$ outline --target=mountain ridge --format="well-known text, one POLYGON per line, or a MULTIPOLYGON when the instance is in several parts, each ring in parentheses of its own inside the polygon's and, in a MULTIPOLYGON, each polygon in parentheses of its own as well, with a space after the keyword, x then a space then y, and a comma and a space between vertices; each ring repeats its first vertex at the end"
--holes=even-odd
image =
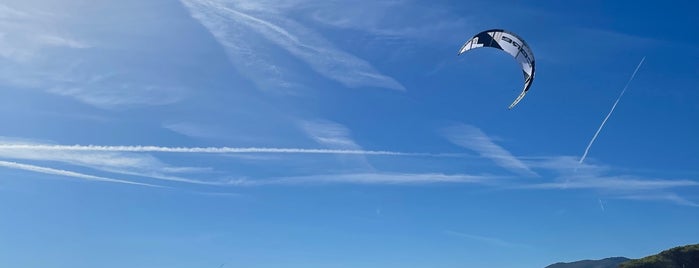
POLYGON ((597 260, 584 260, 572 262, 560 262, 544 267, 547 268, 695 268, 699 267, 699 244, 691 244, 689 245, 679 246, 662 251, 656 254, 637 259, 631 259, 624 257, 613 257, 597 260))
POLYGON ((628 261, 632 259, 624 257, 612 257, 596 260, 584 260, 572 262, 561 262, 550 265, 544 268, 618 268, 620 264, 628 261))

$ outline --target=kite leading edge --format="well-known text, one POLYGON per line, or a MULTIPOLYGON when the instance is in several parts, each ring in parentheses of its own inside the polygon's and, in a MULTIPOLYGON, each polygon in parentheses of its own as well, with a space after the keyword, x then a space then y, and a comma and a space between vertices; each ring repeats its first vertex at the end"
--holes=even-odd
POLYGON ((524 76, 524 88, 520 94, 508 108, 511 109, 520 102, 529 90, 534 78, 535 70, 535 64, 533 52, 524 40, 514 33, 500 29, 491 29, 479 33, 467 41, 460 49, 458 55, 473 49, 483 47, 489 47, 499 49, 506 52, 515 58, 521 66, 524 76))

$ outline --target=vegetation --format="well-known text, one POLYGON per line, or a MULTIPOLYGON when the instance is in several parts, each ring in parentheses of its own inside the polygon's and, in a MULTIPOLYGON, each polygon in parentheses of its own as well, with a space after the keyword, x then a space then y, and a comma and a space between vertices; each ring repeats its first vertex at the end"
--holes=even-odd
POLYGON ((614 257, 612 258, 608 258, 600 260, 587 260, 579 261, 568 263, 558 263, 547 266, 546 268, 617 268, 621 263, 631 260, 623 257, 614 257))
POLYGON ((699 244, 682 246, 663 251, 658 254, 634 260, 622 257, 616 257, 599 260, 586 260, 567 263, 558 263, 547 266, 546 268, 699 268, 699 244))
POLYGON ((632 260, 621 264, 618 268, 692 268, 699 267, 699 244, 691 245, 677 247, 663 251, 661 253, 635 260, 632 260))

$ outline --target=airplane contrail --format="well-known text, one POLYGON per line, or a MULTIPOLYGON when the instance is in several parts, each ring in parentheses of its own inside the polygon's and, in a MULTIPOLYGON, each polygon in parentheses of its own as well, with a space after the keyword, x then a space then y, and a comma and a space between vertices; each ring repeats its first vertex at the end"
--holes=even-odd
POLYGON ((192 153, 215 154, 249 154, 253 153, 280 154, 306 154, 351 155, 368 155, 391 156, 412 156, 435 157, 472 157, 472 155, 461 153, 439 153, 417 152, 407 152, 376 150, 325 149, 303 148, 281 148, 259 147, 178 147, 134 145, 120 146, 86 145, 68 145, 7 143, 5 144, 0 144, 0 150, 33 150, 56 151, 80 151, 103 152, 150 152, 173 153, 192 153))
POLYGON ((587 146, 584 153, 579 161, 579 164, 582 164, 588 154, 591 147, 594 142, 598 136, 605 124, 615 109, 618 103, 624 94, 632 80, 633 80, 637 72, 645 60, 645 55, 637 66, 618 97, 614 103, 608 114, 606 116, 597 130, 587 146))
POLYGON ((0 144, 0 149, 13 149, 59 151, 90 151, 113 152, 153 152, 176 153, 204 153, 213 154, 236 153, 276 153, 299 154, 350 154, 373 155, 406 156, 443 156, 447 154, 414 153, 387 151, 359 150, 323 149, 282 148, 269 148, 247 147, 243 148, 229 147, 173 147, 151 146, 109 146, 87 145, 58 145, 36 144, 0 144))
POLYGON ((135 182, 126 180, 116 179, 104 177, 85 174, 72 171, 51 168, 32 165, 0 160, 0 167, 30 171, 40 173, 63 176, 89 180, 107 182, 127 184, 163 188, 163 186, 156 185, 144 183, 135 182))

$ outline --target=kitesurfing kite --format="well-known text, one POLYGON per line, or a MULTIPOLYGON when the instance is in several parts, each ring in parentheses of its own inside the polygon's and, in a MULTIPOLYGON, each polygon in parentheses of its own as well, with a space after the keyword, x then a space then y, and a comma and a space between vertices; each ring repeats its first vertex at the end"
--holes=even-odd
POLYGON ((520 94, 509 107, 508 109, 511 109, 520 102, 529 90, 534 78, 535 70, 535 65, 534 56, 530 48, 522 38, 511 32, 500 29, 493 29, 479 33, 467 41, 460 49, 458 55, 473 49, 483 47, 490 47, 502 50, 513 56, 521 65, 524 75, 524 86, 523 90, 520 94))

